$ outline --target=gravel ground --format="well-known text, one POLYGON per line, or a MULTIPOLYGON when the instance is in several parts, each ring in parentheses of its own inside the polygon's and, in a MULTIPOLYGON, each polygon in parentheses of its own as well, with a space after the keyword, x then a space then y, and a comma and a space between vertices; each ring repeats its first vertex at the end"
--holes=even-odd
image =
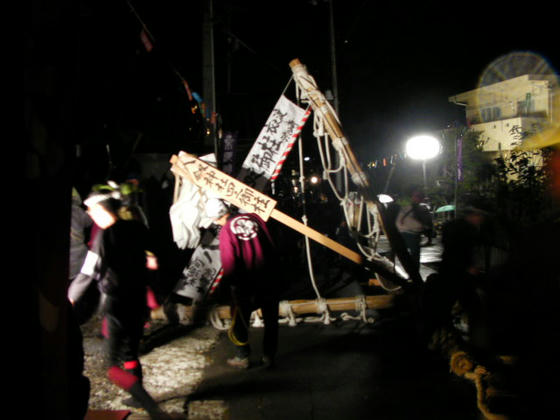
MULTIPOLYGON (((156 346, 139 357, 143 367, 144 385, 147 390, 165 411, 176 414, 188 414, 189 419, 223 419, 227 417, 227 407, 223 401, 194 401, 185 406, 186 397, 191 394, 202 381, 205 367, 211 363, 211 351, 221 332, 211 326, 203 326, 182 334, 176 334, 176 338, 156 346)), ((101 322, 100 318, 96 317, 82 326, 85 358, 85 374, 91 382, 89 408, 93 410, 129 410, 134 414, 146 414, 144 410, 139 408, 131 408, 123 404, 122 400, 129 397, 128 393, 112 384, 106 377, 106 364, 104 358, 104 339, 99 336, 101 322)), ((152 321, 144 336, 153 336, 154 332, 167 328, 163 321, 152 321)))

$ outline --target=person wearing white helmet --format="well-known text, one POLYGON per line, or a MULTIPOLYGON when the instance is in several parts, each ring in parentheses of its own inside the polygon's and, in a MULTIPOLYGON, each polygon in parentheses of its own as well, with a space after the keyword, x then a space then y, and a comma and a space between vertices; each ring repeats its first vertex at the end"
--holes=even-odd
POLYGON ((134 220, 123 220, 118 217, 120 202, 113 193, 92 193, 84 203, 88 209, 88 213, 101 230, 96 236, 93 244, 86 257, 80 273, 72 283, 68 291, 68 298, 73 305, 78 306, 87 295, 91 284, 96 284, 102 297, 101 302, 104 317, 107 321, 108 331, 107 347, 109 367, 107 373, 110 381, 131 394, 136 404, 142 406, 153 419, 165 419, 169 418, 146 391, 142 383, 142 369, 139 359, 139 344, 143 334, 144 323, 148 316, 146 299, 148 282, 148 262, 146 252, 150 247, 148 230, 141 222, 134 220))

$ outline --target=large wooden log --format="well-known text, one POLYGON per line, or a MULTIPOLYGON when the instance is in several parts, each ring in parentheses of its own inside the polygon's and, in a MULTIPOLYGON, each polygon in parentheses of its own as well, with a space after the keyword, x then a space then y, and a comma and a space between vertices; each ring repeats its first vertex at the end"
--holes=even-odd
MULTIPOLYGON (((284 317, 289 316, 288 306, 294 315, 315 314, 321 313, 323 309, 324 304, 330 312, 350 311, 354 310, 357 311, 362 310, 361 305, 365 303, 365 309, 386 309, 393 306, 394 295, 380 295, 376 296, 349 297, 326 299, 322 302, 315 300, 293 300, 282 302, 279 307, 279 316, 284 317)), ((222 305, 214 309, 220 319, 231 319, 231 308, 227 305, 222 305)), ((178 310, 183 312, 181 314, 181 319, 192 319, 194 312, 194 307, 186 305, 178 305, 178 310)), ((152 311, 151 318, 155 320, 166 320, 167 318, 162 307, 152 311)))

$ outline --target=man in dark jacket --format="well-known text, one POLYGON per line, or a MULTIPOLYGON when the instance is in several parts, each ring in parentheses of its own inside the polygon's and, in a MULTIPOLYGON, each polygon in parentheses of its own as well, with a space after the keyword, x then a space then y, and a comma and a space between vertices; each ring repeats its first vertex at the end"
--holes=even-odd
POLYGON ((146 298, 148 277, 147 258, 146 252, 149 248, 148 231, 142 223, 134 220, 122 220, 116 216, 121 203, 109 194, 96 193, 88 198, 84 203, 88 208, 88 213, 101 230, 96 236, 91 249, 88 253, 80 273, 72 283, 68 291, 69 300, 75 304, 85 297, 91 283, 96 281, 102 300, 102 307, 108 328, 108 356, 109 362, 108 377, 113 383, 129 392, 136 401, 155 419, 163 419, 168 418, 142 386, 142 369, 138 356, 139 344, 143 334, 143 327, 148 315, 146 298))

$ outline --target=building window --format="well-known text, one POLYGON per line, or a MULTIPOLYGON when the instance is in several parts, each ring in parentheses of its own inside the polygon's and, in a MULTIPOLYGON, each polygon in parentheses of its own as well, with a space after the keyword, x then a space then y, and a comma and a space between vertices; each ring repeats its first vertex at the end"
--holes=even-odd
POLYGON ((527 93, 524 101, 518 101, 517 105, 518 107, 518 115, 527 115, 535 111, 535 104, 533 99, 531 93, 527 93))
POLYGON ((501 117, 501 109, 498 107, 495 107, 491 108, 485 108, 481 110, 481 117, 483 122, 489 122, 499 120, 501 117))

